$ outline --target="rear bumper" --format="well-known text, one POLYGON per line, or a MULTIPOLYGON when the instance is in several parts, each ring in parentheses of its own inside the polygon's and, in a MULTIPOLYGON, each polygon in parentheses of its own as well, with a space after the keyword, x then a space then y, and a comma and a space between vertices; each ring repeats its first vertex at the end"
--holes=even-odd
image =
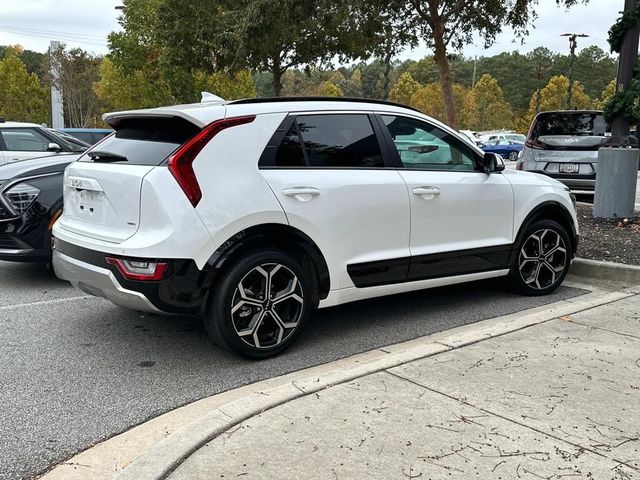
POLYGON ((52 257, 54 271, 58 278, 69 281, 75 287, 87 293, 107 299, 115 304, 129 309, 154 313, 162 313, 144 295, 139 292, 127 289, 121 286, 111 271, 71 257, 54 250, 52 257))
POLYGON ((193 260, 179 259, 158 259, 168 264, 167 272, 161 281, 146 281, 132 280, 125 278, 116 266, 106 262, 106 256, 113 256, 113 254, 91 250, 56 239, 52 257, 54 271, 59 278, 67 281, 84 292, 107 299, 117 305, 138 311, 184 315, 194 315, 200 313, 206 303, 212 282, 212 277, 209 270, 199 270, 193 260))
POLYGON ((573 191, 586 191, 591 192, 595 191, 596 179, 596 174, 594 173, 588 175, 572 174, 555 174, 540 170, 527 170, 531 172, 545 175, 562 183, 568 187, 573 191))

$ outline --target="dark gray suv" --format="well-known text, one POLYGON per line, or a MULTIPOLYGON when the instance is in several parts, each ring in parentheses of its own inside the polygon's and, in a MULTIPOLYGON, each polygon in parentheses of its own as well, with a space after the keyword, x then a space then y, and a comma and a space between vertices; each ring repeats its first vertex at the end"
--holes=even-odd
POLYGON ((610 127, 605 121, 602 111, 568 110, 570 111, 551 111, 539 113, 533 121, 522 153, 516 166, 518 170, 530 171, 547 175, 563 183, 575 191, 593 192, 595 188, 598 149, 610 133, 610 127))

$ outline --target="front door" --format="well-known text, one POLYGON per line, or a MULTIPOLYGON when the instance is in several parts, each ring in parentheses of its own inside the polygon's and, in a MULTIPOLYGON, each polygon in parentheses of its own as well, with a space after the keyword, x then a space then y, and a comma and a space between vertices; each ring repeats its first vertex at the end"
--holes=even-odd
POLYGON ((420 119, 396 115, 383 114, 379 117, 386 128, 385 135, 396 148, 399 171, 407 186, 411 205, 411 221, 410 248, 412 257, 409 280, 443 277, 506 268, 513 236, 513 223, 514 201, 512 187, 505 177, 498 173, 489 175, 478 170, 477 155, 468 145, 442 129, 420 119))
POLYGON ((374 116, 365 113, 331 114, 312 113, 289 116, 272 141, 270 156, 262 158, 260 164, 261 171, 285 211, 290 225, 306 233, 320 248, 332 273, 331 290, 356 286, 361 287, 404 281, 408 270, 409 252, 410 206, 405 184, 399 173, 393 168, 386 165, 374 127, 380 131, 374 116))

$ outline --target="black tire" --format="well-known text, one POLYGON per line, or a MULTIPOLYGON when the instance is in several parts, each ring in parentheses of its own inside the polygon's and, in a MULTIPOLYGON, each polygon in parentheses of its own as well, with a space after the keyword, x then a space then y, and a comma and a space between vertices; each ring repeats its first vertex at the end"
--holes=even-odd
POLYGON ((508 155, 508 159, 511 161, 517 161, 518 157, 518 152, 516 151, 510 151, 508 155))
POLYGON ((223 272, 213 288, 204 320, 206 330, 216 343, 242 356, 254 359, 260 359, 277 355, 291 345, 302 329, 311 311, 313 282, 298 261, 285 253, 275 250, 250 252, 223 272), (270 292, 274 298, 266 298, 270 292), (271 290, 277 290, 274 294, 271 290))
POLYGON ((571 242, 568 234, 564 227, 552 220, 538 220, 529 225, 522 236, 513 254, 508 278, 511 286, 517 291, 525 295, 532 296, 546 295, 554 291, 562 283, 568 272, 573 255, 571 242))

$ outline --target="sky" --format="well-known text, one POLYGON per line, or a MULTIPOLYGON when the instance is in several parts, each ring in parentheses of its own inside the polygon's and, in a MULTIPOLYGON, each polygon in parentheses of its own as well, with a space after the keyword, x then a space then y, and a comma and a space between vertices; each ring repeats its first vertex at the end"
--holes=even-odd
MULTIPOLYGON (((115 7, 122 4, 122 0, 0 0, 0 45, 19 44, 27 49, 43 52, 47 50, 50 40, 59 40, 71 47, 79 47, 97 54, 108 53, 107 34, 119 28, 117 18, 119 14, 115 7)), ((556 6, 556 0, 540 0, 537 7, 538 17, 523 42, 514 39, 513 31, 507 29, 498 36, 495 43, 486 50, 480 40, 462 50, 464 56, 489 56, 505 51, 528 52, 537 47, 544 46, 555 52, 568 52, 568 39, 559 35, 566 32, 590 34, 589 38, 578 39, 578 51, 587 46, 596 45, 608 52, 607 31, 614 22, 623 6, 623 0, 590 0, 588 5, 578 5, 568 10, 556 6)), ((430 53, 423 44, 413 50, 407 50, 400 55, 400 60, 412 59, 417 60, 430 53)))

